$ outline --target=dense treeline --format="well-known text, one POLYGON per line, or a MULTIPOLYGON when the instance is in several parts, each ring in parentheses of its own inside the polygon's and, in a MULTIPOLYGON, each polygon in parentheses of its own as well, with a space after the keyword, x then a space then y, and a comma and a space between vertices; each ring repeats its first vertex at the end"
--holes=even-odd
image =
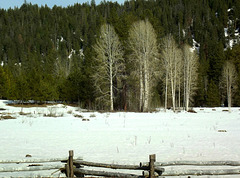
MULTIPOLYGON (((219 106, 223 103, 227 104, 227 98, 220 81, 224 64, 227 60, 234 62, 238 74, 236 84, 240 85, 240 45, 238 45, 238 34, 240 27, 240 0, 202 0, 198 1, 192 0, 130 0, 121 5, 110 2, 103 2, 98 5, 94 2, 74 5, 66 8, 55 6, 51 8, 44 6, 40 7, 35 5, 25 3, 19 8, 5 10, 0 8, 0 58, 1 62, 0 71, 0 98, 25 101, 33 100, 42 102, 46 101, 59 100, 69 102, 78 102, 82 107, 98 109, 106 109, 95 90, 93 75, 96 70, 96 52, 93 47, 100 34, 100 27, 106 23, 113 26, 118 36, 122 46, 125 69, 121 81, 117 80, 113 81, 117 87, 114 91, 114 109, 138 110, 138 102, 134 96, 136 92, 134 77, 130 77, 132 63, 128 61, 130 52, 128 39, 131 25, 140 20, 148 19, 156 32, 161 57, 161 49, 162 39, 169 34, 173 35, 179 48, 183 48, 184 43, 197 47, 200 65, 198 69, 197 91, 194 98, 190 101, 192 106, 219 106), (235 43, 233 48, 228 44, 235 43)), ((155 80, 155 86, 152 92, 151 107, 164 106, 164 91, 163 80, 155 80)), ((234 93, 233 106, 240 106, 240 86, 234 93)))

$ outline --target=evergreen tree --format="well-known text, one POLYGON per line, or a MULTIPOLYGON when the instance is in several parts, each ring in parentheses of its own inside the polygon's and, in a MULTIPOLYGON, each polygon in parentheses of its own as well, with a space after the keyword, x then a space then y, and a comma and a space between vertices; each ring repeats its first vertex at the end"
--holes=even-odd
POLYGON ((219 89, 217 85, 215 84, 213 80, 211 80, 208 86, 207 94, 206 103, 207 101, 207 106, 212 107, 219 107, 220 105, 220 100, 219 89))

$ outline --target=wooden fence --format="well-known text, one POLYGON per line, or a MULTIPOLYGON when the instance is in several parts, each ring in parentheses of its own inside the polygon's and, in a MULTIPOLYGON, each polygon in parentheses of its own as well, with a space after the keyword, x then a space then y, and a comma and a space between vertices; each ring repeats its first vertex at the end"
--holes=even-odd
POLYGON ((66 176, 71 178, 75 176, 79 177, 83 177, 86 175, 96 176, 111 177, 148 177, 152 178, 156 177, 173 176, 184 176, 197 175, 199 176, 204 175, 233 175, 231 174, 240 175, 240 162, 236 161, 197 161, 184 161, 162 162, 156 162, 156 158, 155 154, 149 156, 149 162, 145 163, 141 163, 138 165, 125 165, 113 164, 97 163, 84 161, 79 158, 74 160, 74 153, 70 149, 68 158, 58 159, 50 159, 28 160, 17 160, 0 161, 0 172, 11 172, 28 171, 32 171, 55 170, 60 171, 66 175, 66 176), (141 175, 125 173, 117 172, 105 171, 99 170, 99 171, 86 169, 86 167, 92 167, 94 170, 94 166, 95 167, 112 169, 141 170, 142 174, 141 175), (17 167, 17 168, 1 166, 1 164, 28 164, 28 167, 17 167), (44 165, 44 163, 50 164, 51 163, 55 163, 52 165, 44 165), (188 169, 188 166, 194 167, 194 169, 188 169), (213 169, 206 169, 206 167, 210 167, 213 169), (177 169, 177 167, 181 167, 181 169, 177 169), (215 166, 219 167, 217 170, 215 166), (171 169, 167 168, 171 167, 171 169), (205 169, 202 168, 205 167, 205 169))
POLYGON ((154 165, 155 160, 156 162, 156 158, 155 154, 149 156, 149 163, 145 165, 140 164, 138 165, 127 165, 111 164, 99 163, 89 162, 81 160, 74 160, 73 157, 73 151, 69 151, 69 159, 66 161, 67 163, 64 170, 62 170, 66 175, 68 177, 73 177, 74 175, 78 177, 83 177, 86 175, 98 176, 111 177, 139 177, 148 177, 152 178, 158 176, 162 174, 164 170, 163 168, 156 168, 154 165), (143 175, 130 174, 117 172, 97 171, 84 169, 83 166, 94 167, 106 168, 113 169, 117 169, 138 170, 142 170, 143 175))

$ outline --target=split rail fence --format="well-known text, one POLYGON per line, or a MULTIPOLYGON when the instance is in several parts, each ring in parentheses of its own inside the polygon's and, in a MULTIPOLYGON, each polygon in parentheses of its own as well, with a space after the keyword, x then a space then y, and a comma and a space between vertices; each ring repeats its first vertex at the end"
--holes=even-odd
POLYGON ((9 172, 33 171, 56 170, 61 172, 65 174, 66 176, 71 178, 75 176, 79 177, 83 177, 88 175, 92 176, 111 177, 148 177, 152 178, 156 177, 173 176, 186 176, 195 175, 199 176, 204 175, 240 175, 240 162, 236 161, 184 161, 162 162, 156 162, 156 158, 155 154, 149 156, 149 162, 145 163, 141 163, 138 165, 123 165, 113 164, 97 163, 84 161, 80 158, 76 159, 73 159, 74 153, 70 149, 68 158, 60 159, 49 159, 29 160, 25 160, 13 161, 15 160, 2 161, 0 160, 0 173, 9 172), (99 170, 100 171, 86 169, 86 167, 95 167, 112 169, 139 170, 143 173, 140 175, 126 173, 114 172, 110 172, 99 170), (1 166, 4 164, 30 164, 26 167, 17 167, 17 168, 1 166), (187 169, 186 166, 196 167, 196 169, 187 169), (202 169, 202 167, 212 167, 212 169, 202 169), (55 163, 52 165, 44 165, 44 163, 50 164, 55 163), (169 166, 172 168, 168 170, 169 166), (181 169, 177 169, 178 166, 181 169), (219 169, 214 168, 215 166, 219 169))

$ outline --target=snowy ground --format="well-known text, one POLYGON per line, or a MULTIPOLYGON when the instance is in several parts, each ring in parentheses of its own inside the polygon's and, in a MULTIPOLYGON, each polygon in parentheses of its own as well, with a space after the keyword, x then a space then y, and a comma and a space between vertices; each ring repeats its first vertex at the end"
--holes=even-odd
MULTIPOLYGON (((1 115, 10 115, 18 119, 0 120, 0 160, 11 160, 26 159, 24 155, 31 154, 33 159, 68 157, 68 150, 74 150, 74 157, 81 157, 86 161, 109 163, 128 164, 138 164, 141 162, 147 162, 149 154, 156 154, 158 162, 183 160, 206 161, 240 161, 240 112, 239 108, 233 108, 231 113, 223 111, 227 108, 223 108, 193 108, 198 113, 188 113, 184 112, 178 113, 160 111, 152 113, 132 113, 124 112, 112 113, 80 112, 77 108, 61 105, 46 107, 26 108, 6 106, 6 101, 0 101, 0 107, 7 110, 0 111, 1 115), (58 115, 60 117, 44 117, 44 114, 50 113, 58 115), (77 114, 90 121, 82 121, 82 118, 73 116, 77 114), (28 115, 20 115, 21 110, 28 115), (225 132, 219 132, 220 129, 225 132)), ((50 176, 53 171, 44 171, 35 173, 0 173, 0 177, 9 176, 27 176, 40 175, 50 176)), ((216 176, 219 177, 238 177, 240 176, 230 176, 216 176)), ((174 167, 170 167, 166 169, 175 169, 174 167)), ((54 174, 54 176, 59 176, 59 174, 54 174)))

